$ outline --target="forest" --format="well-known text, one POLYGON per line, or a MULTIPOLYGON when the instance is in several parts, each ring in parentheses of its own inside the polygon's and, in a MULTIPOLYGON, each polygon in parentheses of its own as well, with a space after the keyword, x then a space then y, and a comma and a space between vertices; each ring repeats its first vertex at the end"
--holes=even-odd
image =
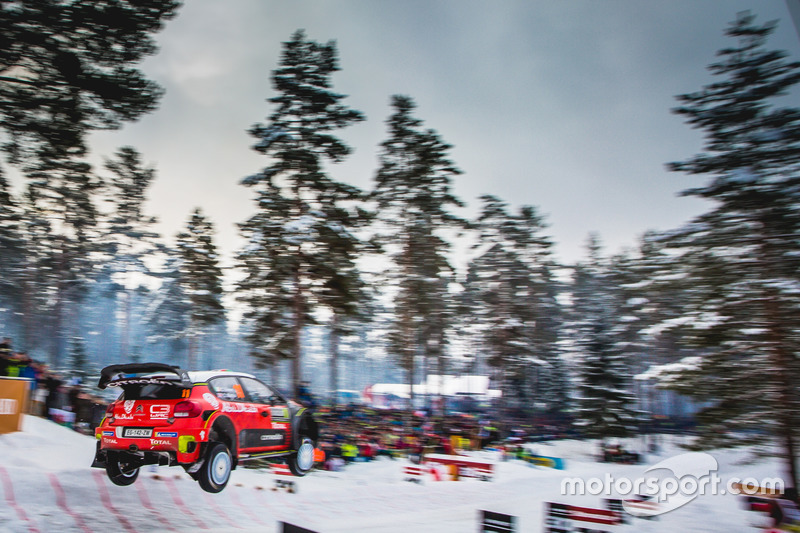
POLYGON ((157 109, 164 90, 137 68, 140 61, 158 52, 154 37, 179 12, 180 2, 7 1, 0 5, 0 137, 5 158, 0 170, 0 336, 13 339, 14 347, 64 373, 93 376, 107 363, 153 360, 189 368, 228 367, 257 370, 295 394, 305 380, 318 390, 358 388, 375 381, 418 383, 428 375, 489 374, 505 408, 567 417, 588 437, 620 437, 636 432, 647 414, 635 408, 640 383, 672 390, 696 402, 697 448, 763 443, 764 434, 777 438, 795 480, 800 335, 800 108, 781 105, 800 80, 800 64, 766 45, 775 25, 742 12, 727 30, 730 43, 709 67, 716 82, 677 97, 673 111, 704 136, 704 146, 684 160, 666 163, 671 170, 704 177, 704 185, 683 192, 709 201, 710 210, 672 231, 645 234, 635 250, 608 256, 599 235, 589 234, 584 261, 559 265, 553 256, 547 221, 536 206, 515 207, 490 193, 480 198, 480 215, 469 221, 454 214, 462 202, 452 186, 462 173, 447 141, 417 115, 414 96, 394 95, 370 191, 336 180, 329 171, 352 151, 336 133, 367 118, 334 89, 331 76, 340 68, 336 42, 318 43, 298 29, 284 43, 280 63, 272 70, 269 118, 248 131, 266 166, 240 181, 254 194, 253 210, 238 226, 245 243, 230 269, 221 268, 213 222, 198 205, 175 236, 158 235, 144 203, 158 172, 135 147, 122 146, 97 169, 88 162, 87 136, 93 131, 119 127, 157 109), (471 258, 464 273, 453 267, 452 250, 459 238, 471 242, 471 258), (24 176, 25 190, 15 194, 6 175, 10 168, 24 176))

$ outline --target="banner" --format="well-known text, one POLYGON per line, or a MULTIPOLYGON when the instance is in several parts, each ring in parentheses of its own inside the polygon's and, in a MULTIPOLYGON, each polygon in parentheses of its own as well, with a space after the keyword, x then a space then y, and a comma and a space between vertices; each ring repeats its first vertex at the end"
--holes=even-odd
POLYGON ((30 380, 25 378, 20 378, 0 377, 0 434, 21 431, 22 427, 22 415, 26 410, 30 380))

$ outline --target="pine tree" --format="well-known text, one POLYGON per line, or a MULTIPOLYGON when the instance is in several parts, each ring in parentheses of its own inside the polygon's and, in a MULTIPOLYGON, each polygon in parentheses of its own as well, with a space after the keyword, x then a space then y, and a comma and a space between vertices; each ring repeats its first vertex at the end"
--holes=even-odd
POLYGON ((106 160, 106 167, 113 175, 107 182, 107 187, 110 191, 111 212, 105 217, 101 239, 102 252, 108 256, 103 265, 105 274, 120 285, 122 297, 121 305, 122 317, 120 358, 127 361, 129 354, 130 332, 132 327, 135 291, 148 277, 153 278, 154 274, 146 260, 152 260, 162 246, 158 241, 159 235, 152 228, 157 219, 143 213, 147 190, 155 176, 155 168, 143 166, 140 155, 133 147, 121 147, 115 155, 116 159, 106 160))
POLYGON ((177 234, 177 249, 181 260, 178 281, 181 291, 188 298, 189 314, 189 328, 188 333, 189 349, 187 365, 190 369, 195 365, 198 349, 197 345, 209 328, 223 321, 225 316, 224 309, 221 299, 223 291, 222 284, 222 272, 219 266, 219 259, 213 240, 214 228, 198 207, 191 215, 185 231, 177 234))
POLYGON ((98 220, 97 197, 101 189, 101 183, 93 173, 90 165, 83 160, 83 152, 77 151, 62 155, 44 149, 38 154, 39 160, 25 167, 25 174, 29 180, 31 193, 28 198, 36 204, 33 208, 50 222, 49 229, 55 234, 36 246, 48 245, 50 267, 37 289, 45 293, 52 302, 50 313, 53 329, 50 351, 50 362, 57 366, 61 357, 67 350, 67 339, 75 332, 80 320, 80 304, 89 291, 94 273, 94 266, 98 249, 98 220))
POLYGON ((635 398, 631 392, 632 380, 630 359, 626 351, 625 337, 620 335, 620 315, 621 301, 619 288, 613 284, 612 265, 601 256, 601 247, 597 236, 591 235, 588 245, 588 260, 575 267, 571 298, 572 306, 571 334, 580 360, 579 375, 580 381, 576 424, 584 437, 600 439, 601 449, 606 438, 620 438, 629 436, 638 424, 637 416, 633 409, 635 398))
POLYGON ((254 148, 271 159, 271 164, 260 172, 243 180, 243 184, 255 190, 258 212, 240 227, 247 243, 237 259, 246 276, 238 284, 239 298, 247 307, 245 318, 253 355, 266 367, 282 359, 291 359, 292 387, 297 395, 302 379, 302 335, 305 326, 313 322, 313 310, 319 306, 326 306, 337 314, 347 314, 358 297, 359 284, 353 262, 355 253, 361 245, 355 231, 364 223, 366 213, 357 206, 364 199, 360 189, 330 178, 324 166, 326 162, 339 163, 350 153, 350 148, 333 135, 333 131, 363 120, 362 114, 341 103, 345 96, 331 91, 331 75, 339 70, 337 49, 334 41, 322 44, 309 40, 300 29, 285 43, 280 65, 272 74, 272 84, 278 95, 268 100, 277 106, 267 125, 257 124, 249 131, 258 141, 254 148))
POLYGON ((166 263, 159 275, 162 282, 150 300, 143 314, 143 322, 148 331, 147 341, 151 344, 166 343, 171 357, 171 362, 176 364, 182 363, 184 358, 178 355, 187 352, 187 343, 190 333, 190 317, 192 309, 191 302, 181 282, 180 266, 182 262, 178 251, 167 247, 166 252, 167 256, 166 263))
POLYGON ((530 406, 545 400, 552 404, 553 411, 560 411, 566 408, 568 389, 559 355, 559 306, 556 300, 557 289, 552 272, 555 265, 551 257, 551 241, 542 233, 547 226, 533 207, 523 206, 516 215, 509 213, 507 205, 495 197, 486 195, 481 198, 484 204, 476 225, 480 233, 475 247, 484 251, 470 263, 463 296, 467 314, 480 332, 481 352, 488 355, 488 364, 496 371, 496 381, 503 392, 503 400, 508 408, 514 401, 518 407, 530 406))
MULTIPOLYGON (((466 222, 448 211, 452 207, 460 207, 464 205, 451 191, 451 179, 462 173, 448 157, 451 146, 443 142, 434 130, 422 128, 422 121, 412 116, 415 104, 409 96, 392 96, 394 112, 387 120, 389 137, 381 144, 380 163, 372 196, 378 205, 379 240, 388 250, 395 267, 392 274, 395 285, 394 309, 395 322, 388 336, 390 350, 407 373, 409 384, 413 385, 417 356, 434 363, 439 374, 443 373, 444 358, 448 330, 454 304, 448 288, 453 278, 453 269, 446 256, 451 245, 443 238, 446 231, 457 231, 466 226, 466 222)), ((410 400, 413 404, 413 386, 410 400)))
POLYGON ((69 360, 69 373, 72 377, 77 379, 79 383, 84 383, 88 376, 95 374, 89 363, 89 358, 86 351, 85 341, 81 336, 71 337, 69 352, 70 355, 69 360))
POLYGON ((42 1, 4 2, 0 3, 0 90, 0 127, 7 135, 3 149, 14 162, 37 161, 43 151, 63 157, 74 150, 85 151, 85 135, 94 129, 117 129, 122 122, 131 121, 154 109, 162 91, 158 85, 147 79, 133 65, 157 51, 152 35, 161 29, 164 21, 173 17, 180 3, 173 0, 153 0, 146 2, 90 2, 70 0, 62 2, 42 1))
POLYGON ((678 96, 681 105, 673 110, 706 135, 704 151, 685 161, 669 164, 672 170, 708 176, 707 184, 684 192, 711 201, 712 209, 666 237, 693 280, 693 293, 684 303, 684 334, 702 354, 690 370, 682 374, 678 388, 709 404, 699 414, 697 447, 731 446, 757 443, 764 432, 775 436, 781 444, 791 486, 798 487, 797 450, 800 398, 797 381, 800 347, 800 257, 797 253, 800 238, 800 109, 780 107, 789 91, 800 82, 800 63, 787 61, 786 52, 765 49, 766 39, 775 30, 774 22, 758 26, 753 15, 742 12, 725 32, 738 43, 718 52, 719 60, 708 67, 717 80, 697 92, 678 96))
POLYGON ((11 336, 10 329, 16 325, 16 315, 21 312, 21 283, 24 276, 25 252, 22 232, 21 209, 12 194, 8 183, 0 166, 0 265, 2 265, 2 276, 0 276, 0 320, 3 324, 2 335, 11 336))
POLYGON ((23 240, 21 257, 23 261, 17 280, 20 297, 19 301, 22 338, 22 346, 29 351, 45 348, 53 334, 53 323, 51 308, 52 304, 51 293, 52 287, 56 285, 55 276, 55 255, 53 251, 57 244, 57 236, 52 230, 52 226, 36 197, 36 189, 29 186, 21 199, 20 208, 22 213, 20 229, 23 240))

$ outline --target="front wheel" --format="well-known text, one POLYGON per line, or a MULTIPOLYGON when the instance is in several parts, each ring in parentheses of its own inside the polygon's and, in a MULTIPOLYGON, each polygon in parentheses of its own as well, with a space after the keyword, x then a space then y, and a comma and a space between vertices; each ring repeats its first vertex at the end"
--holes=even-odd
POLYGON ((300 445, 298 448, 297 452, 291 455, 288 460, 288 466, 293 475, 298 476, 304 476, 313 468, 314 462, 314 455, 315 443, 311 438, 303 436, 300 440, 300 445))
POLYGON ((211 442, 209 446, 204 463, 197 473, 197 479, 202 489, 211 493, 217 493, 223 490, 229 481, 232 469, 232 460, 230 452, 228 448, 224 443, 218 442, 211 442))
POLYGON ((115 485, 122 486, 128 486, 134 483, 138 477, 139 473, 139 467, 134 467, 129 463, 122 461, 115 457, 109 454, 106 461, 106 471, 109 478, 115 485))

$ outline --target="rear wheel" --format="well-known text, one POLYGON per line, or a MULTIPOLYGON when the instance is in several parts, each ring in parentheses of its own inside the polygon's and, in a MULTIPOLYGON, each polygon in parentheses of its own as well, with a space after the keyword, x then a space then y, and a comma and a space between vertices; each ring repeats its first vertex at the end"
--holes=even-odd
POLYGON ((109 478, 115 485, 126 486, 133 484, 139 476, 139 467, 135 467, 123 460, 120 460, 116 455, 109 454, 106 460, 106 471, 109 478))
POLYGON ((288 465, 291 472, 296 476, 304 476, 313 468, 314 462, 314 455, 315 443, 310 437, 300 435, 300 444, 296 453, 292 454, 288 459, 288 465))
POLYGON ((233 463, 229 449, 224 443, 218 442, 213 442, 209 444, 203 465, 197 473, 197 479, 201 487, 204 490, 211 493, 217 493, 223 490, 227 484, 230 478, 233 463))

